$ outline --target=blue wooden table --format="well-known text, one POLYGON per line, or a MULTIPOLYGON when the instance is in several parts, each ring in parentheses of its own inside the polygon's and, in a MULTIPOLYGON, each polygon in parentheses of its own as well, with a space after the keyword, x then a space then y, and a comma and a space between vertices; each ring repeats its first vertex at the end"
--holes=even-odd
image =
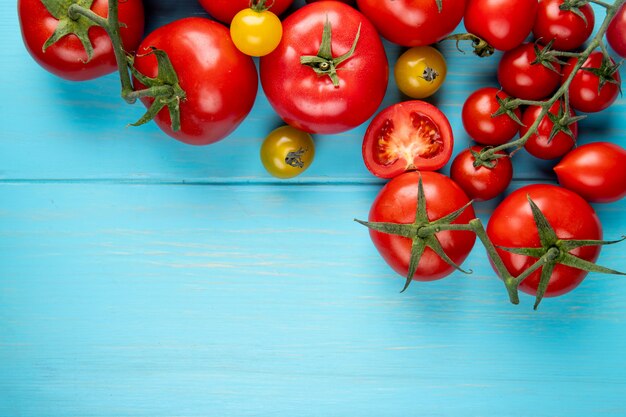
MULTIPOLYGON (((465 265, 474 275, 455 275, 433 283, 416 283, 400 295, 403 280, 387 267, 354 217, 365 218, 382 182, 369 174, 361 161, 360 147, 365 125, 338 136, 316 136, 317 154, 311 170, 291 181, 274 180, 264 170, 257 155, 264 135, 280 123, 261 92, 249 118, 228 139, 208 147, 191 147, 167 138, 153 123, 136 129, 125 126, 140 117, 144 107, 124 105, 115 75, 84 83, 65 82, 46 73, 31 60, 21 43, 14 1, 0 3, 0 27, 2 87, 0 145, 0 417, 169 416, 547 416, 626 416, 626 279, 592 274, 569 296, 544 300, 538 312, 532 310, 533 297, 523 296, 520 306, 509 305, 505 289, 488 265, 482 246, 477 245, 465 265)), ((496 60, 459 54, 451 42, 441 45, 451 70, 443 89, 432 100, 449 116, 456 136, 455 154, 471 143, 461 127, 460 110, 466 96, 481 85, 495 85, 496 60)), ((626 147, 626 103, 622 98, 608 110, 583 121, 579 143, 608 139, 626 147)), ((149 29, 187 15, 205 15, 195 1, 147 0, 149 29)), ((521 152, 514 158, 515 188, 530 182, 554 182, 550 163, 538 162, 521 152)), ((626 234, 626 201, 596 206, 608 239, 626 234)), ((626 271, 625 245, 604 248, 599 263, 626 271)), ((392 79, 383 106, 401 99, 392 79)), ((476 204, 476 210, 485 222, 495 203, 476 204)), ((386 44, 390 61, 397 57, 399 48, 386 44)))

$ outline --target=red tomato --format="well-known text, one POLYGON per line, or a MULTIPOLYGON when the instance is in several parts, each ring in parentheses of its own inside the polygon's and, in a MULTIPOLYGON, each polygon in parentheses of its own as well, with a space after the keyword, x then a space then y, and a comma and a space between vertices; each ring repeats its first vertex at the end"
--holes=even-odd
POLYGON ((538 6, 537 0, 468 0, 464 16, 465 27, 471 33, 483 39, 497 50, 506 51, 514 48, 522 43, 530 33, 534 23, 538 6))
POLYGON ((429 45, 440 41, 454 30, 460 22, 463 16, 466 0, 442 0, 442 10, 439 11, 436 0, 357 0, 358 7, 374 24, 382 36, 390 41, 407 47, 429 45))
MULTIPOLYGON (((312 133, 338 133, 355 127, 366 121, 376 110, 382 101, 386 90, 388 77, 388 64, 382 43, 374 27, 363 15, 353 8, 340 2, 318 2, 303 7, 283 21, 283 36, 280 44, 272 53, 260 58, 260 75, 262 86, 272 107, 285 122, 299 129, 312 133), (321 71, 322 63, 314 67, 300 63, 302 57, 317 58, 326 21, 332 28, 332 40, 330 49, 333 60, 349 52, 360 29, 360 34, 353 55, 336 66, 336 85, 329 74, 318 75, 316 70, 321 71)), ((334 65, 329 59, 324 59, 324 68, 332 73, 334 65)))
MULTIPOLYGON (((354 2, 354 0, 335 0, 348 4, 353 4, 354 2)), ((330 1, 328 0, 306 0, 306 3, 312 3, 320 1, 330 1)))
MULTIPOLYGON (((468 197, 476 201, 484 201, 492 199, 502 194, 511 182, 513 173, 513 169, 511 161, 508 156, 496 159, 491 162, 495 165, 491 168, 481 164, 475 165, 476 159, 472 152, 479 153, 483 148, 479 146, 474 146, 464 150, 457 155, 453 161, 450 170, 450 177, 454 181, 464 190, 468 197)), ((502 152, 497 152, 501 155, 507 155, 502 152)))
MULTIPOLYGON (((525 149, 532 155, 538 158, 548 160, 563 157, 574 145, 578 134, 577 121, 568 126, 572 134, 571 136, 563 131, 559 131, 551 140, 550 137, 555 124, 551 117, 560 119, 565 114, 566 114, 561 101, 558 101, 550 107, 549 112, 552 116, 546 115, 539 124, 537 129, 537 133, 530 136, 525 144, 525 149)), ((529 129, 539 116, 542 110, 541 106, 529 106, 524 112, 522 119, 524 125, 521 129, 520 136, 525 135, 529 129)), ((569 112, 569 117, 575 117, 575 112, 570 107, 569 112)))
POLYGON ((443 167, 450 159, 454 143, 452 129, 446 116, 434 106, 422 101, 415 100, 393 104, 382 111, 371 122, 365 134, 362 147, 363 158, 366 166, 371 173, 382 178, 392 178, 406 171, 417 170, 437 170, 443 167))
POLYGON ((620 8, 610 23, 606 33, 607 40, 609 44, 617 54, 619 54, 622 58, 626 58, 626 3, 620 7, 620 8))
MULTIPOLYGON (((135 60, 135 66, 139 72, 149 77, 155 77, 157 73, 157 62, 154 55, 146 55, 150 47, 155 47, 166 52, 178 76, 180 86, 186 93, 186 99, 180 102, 181 129, 175 132, 170 128, 171 120, 167 108, 160 111, 155 120, 158 125, 165 133, 185 143, 196 145, 205 145, 221 140, 229 134, 242 122, 253 106, 258 86, 256 68, 252 59, 239 51, 232 42, 228 28, 216 22, 202 18, 185 18, 170 23, 157 29, 146 37, 138 49, 138 55, 135 60)), ((148 106, 153 102, 153 98, 143 99, 144 104, 148 106)), ((145 88, 136 79, 136 89, 145 88)))
MULTIPOLYGON (((43 46, 59 26, 59 20, 52 16, 40 0, 18 0, 18 11, 23 40, 28 51, 38 64, 48 71, 62 78, 74 81, 90 80, 117 71, 117 66, 113 49, 109 38, 104 29, 94 26, 89 29, 89 39, 93 48, 93 53, 90 61, 81 41, 74 35, 66 35, 43 51, 43 46)), ((144 29, 144 10, 141 0, 128 0, 119 3, 119 19, 122 24, 120 33, 125 50, 131 52, 135 50, 141 40, 144 29)), ((108 17, 108 0, 95 0, 90 8, 93 12, 103 17, 108 17)))
MULTIPOLYGON (((500 106, 497 101, 496 96, 504 99, 509 97, 505 92, 492 87, 487 87, 477 90, 468 97, 463 106, 462 113, 462 119, 464 128, 472 139, 481 144, 488 145, 499 145, 507 142, 513 138, 519 131, 520 125, 508 115, 504 114, 493 117, 491 116, 499 110, 500 106)), ((514 113, 518 119, 521 117, 521 111, 515 108, 514 113)))
MULTIPOLYGON (((598 112, 607 108, 616 100, 619 94, 619 85, 621 82, 619 71, 615 71, 609 79, 614 81, 606 81, 604 85, 600 88, 600 78, 595 74, 590 71, 581 68, 574 76, 569 88, 570 105, 576 109, 587 113, 598 112)), ((597 51, 592 53, 584 63, 582 68, 593 68, 597 69, 603 66, 604 57, 601 51, 597 51)), ((567 79, 572 72, 573 68, 577 62, 577 58, 572 57, 564 68, 563 80, 567 79)), ((614 64, 613 59, 610 64, 614 64)))
MULTIPOLYGON (((369 222, 386 222, 408 224, 415 222, 417 205, 418 183, 421 174, 425 194, 427 214, 430 221, 439 219, 459 209, 470 201, 459 186, 446 176, 433 172, 407 172, 393 179, 384 186, 373 203, 369 215, 369 222)), ((411 250, 411 239, 405 237, 378 232, 370 229, 370 237, 383 258, 396 272, 404 277, 408 275, 411 250)), ((475 234, 467 231, 440 231, 436 236, 447 255, 459 266, 470 253, 475 241, 475 234)), ((450 274, 455 269, 444 261, 431 248, 426 248, 413 277, 416 281, 430 281, 440 279, 450 274)), ((464 224, 475 218, 473 207, 469 207, 452 223, 464 224)))
MULTIPOLYGON (((199 2, 204 9, 214 18, 226 24, 230 24, 234 16, 240 11, 250 7, 250 0, 199 0, 199 2)), ((282 14, 290 7, 294 0, 268 0, 266 4, 271 6, 269 10, 278 15, 282 14)))
MULTIPOLYGON (((581 197, 572 191, 554 185, 544 184, 535 184, 520 188, 505 198, 492 213, 487 229, 487 235, 496 247, 521 248, 534 247, 541 248, 540 239, 528 199, 528 195, 540 209, 556 233, 557 237, 563 239, 583 239, 598 240, 602 238, 602 231, 600 222, 592 207, 581 197)), ((561 295, 572 290, 580 284, 588 272, 557 263, 551 275, 545 296, 550 297, 561 295)), ((537 259, 524 255, 514 254, 499 248, 497 250, 507 269, 513 276, 517 276, 530 267, 537 259)), ((541 267, 521 283, 519 289, 528 294, 536 295, 541 273, 541 267)), ((597 258, 601 249, 597 246, 584 246, 568 252, 587 261, 594 262, 597 258)))
POLYGON ((545 98, 549 96, 556 90, 560 83, 561 75, 561 65, 555 62, 551 63, 554 69, 551 69, 540 63, 533 63, 537 58, 535 47, 543 51, 543 46, 537 46, 531 43, 524 43, 504 53, 499 63, 497 73, 498 80, 504 90, 510 95, 521 99, 532 100, 537 100, 545 98))
POLYGON ((590 202, 603 203, 618 201, 626 195, 626 150, 615 144, 604 142, 595 142, 580 146, 568 153, 554 168, 561 185, 577 193, 590 202))
POLYGON ((578 10, 585 16, 585 20, 579 15, 570 10, 561 10, 560 7, 567 1, 563 0, 540 0, 538 8, 537 15, 533 28, 533 37, 544 45, 554 40, 552 47, 557 50, 566 51, 574 50, 580 47, 589 37, 593 30, 595 22, 595 17, 593 9, 590 4, 585 4, 578 7, 578 10))

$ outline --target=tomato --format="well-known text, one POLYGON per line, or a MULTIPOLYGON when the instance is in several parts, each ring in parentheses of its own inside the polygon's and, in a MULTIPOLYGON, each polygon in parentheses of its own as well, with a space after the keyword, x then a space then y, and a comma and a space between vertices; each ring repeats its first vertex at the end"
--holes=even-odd
MULTIPOLYGON (((487 229, 487 235, 494 244, 507 269, 513 276, 517 276, 530 267, 537 259, 526 255, 514 254, 499 248, 540 248, 541 244, 528 197, 538 206, 560 239, 583 239, 598 240, 602 238, 602 231, 600 222, 592 207, 581 197, 572 191, 551 184, 533 184, 518 189, 505 198, 492 213, 487 229)), ((551 275, 545 296, 550 297, 561 295, 572 290, 580 284, 588 272, 557 263, 551 275)), ((587 261, 595 262, 601 249, 597 246, 584 246, 568 252, 587 261)), ((534 295, 537 291, 541 272, 541 267, 522 282, 519 287, 523 292, 534 295)))
MULTIPOLYGON (((576 109, 588 113, 601 111, 609 107, 618 97, 621 80, 619 72, 615 66, 613 70, 608 67, 615 64, 611 58, 610 63, 605 60, 602 52, 596 51, 591 54, 574 76, 569 88, 570 105, 576 109), (606 73, 602 78, 585 68, 599 70, 605 69, 606 73), (600 89, 600 83, 604 79, 604 84, 600 89)), ((572 72, 578 58, 572 57, 564 68, 563 80, 567 79, 572 72)))
POLYGON ((409 97, 419 99, 428 97, 434 94, 441 86, 445 79, 447 71, 446 61, 442 54, 437 50, 430 46, 417 46, 409 49, 402 54, 395 63, 394 70, 395 80, 398 87, 401 92, 409 97))
MULTIPOLYGON (((353 4, 354 2, 354 0, 335 0, 348 4, 353 4)), ((331 1, 329 0, 306 0, 306 3, 312 3, 320 1, 331 1)))
MULTIPOLYGON (((499 145, 508 142, 519 132, 520 126, 516 121, 507 114, 503 114, 493 117, 491 116, 498 111, 500 106, 496 98, 505 99, 509 97, 505 92, 492 87, 487 87, 476 90, 466 100, 463 106, 462 113, 462 120, 464 128, 472 139, 481 144, 488 145, 499 145)), ((521 112, 518 108, 512 112, 519 119, 521 116, 521 112)))
POLYGON ((388 64, 382 43, 375 29, 363 15, 348 5, 337 2, 316 2, 301 8, 283 21, 283 37, 277 49, 260 59, 260 76, 262 85, 268 100, 278 115, 287 123, 299 129, 312 133, 339 133, 355 127, 366 121, 376 110, 382 101, 386 90, 388 77, 388 64), (351 48, 356 43, 353 54, 351 48))
MULTIPOLYGON (((240 11, 250 7, 250 0, 199 0, 200 5, 215 19, 229 25, 236 14, 240 11)), ((270 11, 277 15, 281 15, 290 7, 294 0, 269 0, 266 4, 270 6, 270 11)))
MULTIPOLYGON (((169 112, 165 109, 159 112, 154 120, 165 133, 185 143, 196 145, 205 145, 221 140, 229 134, 242 122, 253 106, 258 86, 256 68, 252 58, 241 53, 233 44, 227 28, 216 22, 203 18, 185 18, 170 23, 157 29, 146 37, 138 49, 138 54, 135 59, 135 66, 139 72, 149 77, 155 77, 157 73, 157 61, 153 54, 147 54, 151 47, 155 47, 166 52, 178 76, 180 86, 186 93, 186 99, 180 102, 181 129, 175 132, 170 128, 171 121, 169 112)), ((155 99, 147 98, 141 100, 149 107, 155 99)), ((136 89, 140 89, 144 87, 139 81, 135 80, 136 89)))
POLYGON ((561 185, 577 193, 590 202, 603 203, 618 201, 626 195, 626 150, 615 144, 604 142, 594 142, 577 147, 566 155, 554 168, 561 185))
POLYGON ((530 33, 536 17, 538 5, 537 0, 468 0, 464 16, 465 27, 471 33, 481 38, 498 50, 505 51, 513 49, 522 43, 530 33))
MULTIPOLYGON (((578 129, 574 110, 570 108, 568 115, 563 107, 564 105, 562 101, 557 101, 550 107, 548 115, 544 116, 537 128, 537 133, 531 134, 524 145, 526 150, 535 157, 542 159, 549 160, 562 157, 573 147, 577 139, 578 129), (555 130, 555 121, 565 120, 572 117, 574 121, 562 130, 555 130), (567 133, 568 127, 571 135, 567 133), (555 133, 551 139, 553 132, 555 133)), ((522 121, 524 125, 521 129, 520 135, 524 136, 539 116, 542 110, 541 106, 529 106, 523 113, 522 121)))
POLYGON ((241 51, 247 55, 254 56, 261 56, 266 55, 273 51, 279 44, 282 36, 282 25, 280 20, 275 14, 268 10, 258 11, 248 8, 237 13, 231 23, 230 30, 231 36, 236 47, 241 51))
POLYGON ((611 21, 607 29, 606 36, 608 42, 615 52, 623 58, 626 58, 626 3, 619 8, 619 9, 611 21))
POLYGON ((382 36, 394 43, 408 47, 429 45, 440 41, 454 30, 461 21, 466 2, 465 0, 442 0, 442 7, 441 12, 438 8, 436 0, 357 0, 358 7, 374 24, 382 36))
MULTIPOLYGON (((84 46, 76 35, 68 35, 63 37, 43 50, 45 43, 59 27, 59 22, 71 21, 67 15, 54 17, 40 0, 18 0, 18 11, 23 41, 28 51, 38 64, 48 71, 64 79, 75 81, 81 81, 93 79, 117 71, 117 65, 112 45, 108 36, 102 28, 95 26, 88 28, 89 22, 85 17, 79 18, 78 22, 82 27, 82 31, 88 31, 88 39, 94 50, 90 60, 84 46)), ((121 26, 120 33, 125 50, 131 52, 135 50, 141 40, 144 29, 144 10, 141 0, 128 0, 120 3, 118 9, 121 26)), ((108 0, 94 0, 91 6, 91 10, 98 15, 104 17, 108 17, 108 0)))
MULTIPOLYGON (((433 172, 409 172, 396 177, 387 183, 378 194, 370 209, 369 222, 384 222, 410 224, 416 220, 418 182, 421 175, 423 183, 427 215, 430 222, 439 219, 463 207, 470 201, 459 186, 446 176, 433 172)), ((370 236, 375 246, 388 265, 396 272, 404 277, 408 276, 412 242, 410 238, 370 230, 370 236)), ((474 233, 466 231, 442 231, 435 234, 445 253, 458 266, 466 259, 476 241, 474 233)), ((441 279, 455 270, 430 248, 426 247, 413 276, 413 280, 422 281, 429 281, 441 279)), ((452 224, 464 224, 475 218, 474 210, 470 205, 452 224)))
POLYGON ((315 148, 313 140, 310 134, 296 129, 290 126, 282 126, 271 132, 265 139, 261 147, 260 154, 262 163, 267 171, 275 177, 284 179, 294 177, 302 173, 310 166, 313 161, 315 153, 315 148))
POLYGON ((362 153, 365 164, 369 171, 376 176, 383 178, 393 178, 406 171, 417 170, 437 170, 443 167, 450 159, 454 144, 452 128, 447 118, 441 111, 431 104, 418 100, 397 103, 388 107, 382 111, 373 119, 365 133, 362 148, 362 153))
POLYGON ((535 48, 542 52, 543 47, 530 43, 524 43, 504 53, 501 58, 498 66, 497 75, 498 80, 503 89, 510 95, 521 99, 532 100, 539 100, 548 97, 556 90, 560 83, 561 75, 561 65, 556 62, 551 62, 547 61, 545 65, 536 61, 538 57, 535 48))
POLYGON ((595 15, 593 9, 590 4, 584 4, 576 7, 578 13, 571 10, 561 10, 561 7, 568 1, 564 0, 539 0, 537 15, 533 28, 533 34, 535 39, 544 44, 554 41, 552 47, 557 50, 566 51, 574 50, 582 46, 592 33, 595 22, 595 15))
POLYGON ((479 146, 473 146, 462 151, 454 159, 450 169, 450 177, 454 181, 461 187, 468 197, 476 201, 484 201, 492 199, 503 193, 512 180, 513 170, 512 164, 510 158, 503 152, 498 152, 502 157, 492 161, 494 167, 491 167, 476 163, 476 158, 473 153, 479 154, 483 148, 479 146))

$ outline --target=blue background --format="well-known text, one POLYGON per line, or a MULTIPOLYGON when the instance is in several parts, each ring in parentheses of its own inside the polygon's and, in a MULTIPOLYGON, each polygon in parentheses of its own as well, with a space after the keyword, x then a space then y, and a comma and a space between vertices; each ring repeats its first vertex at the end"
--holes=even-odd
MULTIPOLYGON (((144 107, 124 105, 115 75, 84 83, 66 82, 44 72, 28 55, 21 40, 14 1, 0 3, 0 28, 2 85, 0 147, 0 417, 159 416, 626 416, 626 283, 624 278, 591 274, 576 291, 557 299, 545 299, 537 313, 532 310, 533 297, 523 295, 520 306, 509 305, 505 290, 489 266, 482 247, 478 244, 465 264, 474 275, 455 274, 438 282, 413 284, 405 294, 399 294, 403 281, 380 259, 365 229, 351 220, 365 217, 382 183, 365 169, 359 152, 365 125, 341 135, 316 136, 317 158, 308 172, 292 181, 276 181, 265 172, 257 156, 263 137, 280 123, 260 91, 254 110, 232 136, 215 145, 198 148, 179 143, 163 135, 154 124, 132 129, 125 126, 140 117, 144 107)), ((455 154, 470 144, 460 122, 461 105, 470 92, 483 85, 495 85, 497 58, 483 59, 458 52, 450 41, 441 45, 450 69, 444 88, 432 99, 450 118, 456 137, 455 154)), ((612 107, 581 122, 579 144, 605 139, 626 146, 626 104, 622 97, 612 107)), ((196 1, 146 1, 149 29, 188 15, 205 15, 196 1)), ((555 182, 550 163, 537 161, 520 151, 514 158, 515 180, 511 189, 533 182, 555 182)), ((609 239, 626 234, 626 201, 596 207, 609 239)), ((599 263, 626 271, 623 244, 603 249, 599 263)), ((383 106, 402 100, 392 79, 383 106)), ((496 202, 476 204, 477 212, 485 222, 496 202)), ((391 63, 402 50, 385 42, 391 63)))

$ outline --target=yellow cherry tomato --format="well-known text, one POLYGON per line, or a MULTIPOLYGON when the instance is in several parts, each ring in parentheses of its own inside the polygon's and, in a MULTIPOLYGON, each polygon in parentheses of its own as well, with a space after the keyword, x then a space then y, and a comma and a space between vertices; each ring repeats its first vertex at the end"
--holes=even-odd
POLYGON ((278 178, 285 179, 294 177, 302 173, 310 166, 313 161, 315 153, 314 143, 311 135, 307 133, 290 126, 282 126, 271 132, 265 139, 261 147, 260 154, 261 160, 266 170, 272 175, 278 178))
POLYGON ((230 30, 231 37, 236 47, 245 54, 251 56, 263 56, 268 54, 274 50, 278 45, 282 37, 282 24, 279 18, 272 12, 268 10, 256 11, 249 7, 238 12, 234 17, 231 23, 230 30))
POLYGON ((447 71, 446 61, 442 54, 437 50, 430 46, 421 46, 411 48, 404 52, 398 59, 394 67, 394 74, 397 86, 402 93, 412 98, 420 99, 428 97, 435 93, 440 87, 445 79, 447 71))

